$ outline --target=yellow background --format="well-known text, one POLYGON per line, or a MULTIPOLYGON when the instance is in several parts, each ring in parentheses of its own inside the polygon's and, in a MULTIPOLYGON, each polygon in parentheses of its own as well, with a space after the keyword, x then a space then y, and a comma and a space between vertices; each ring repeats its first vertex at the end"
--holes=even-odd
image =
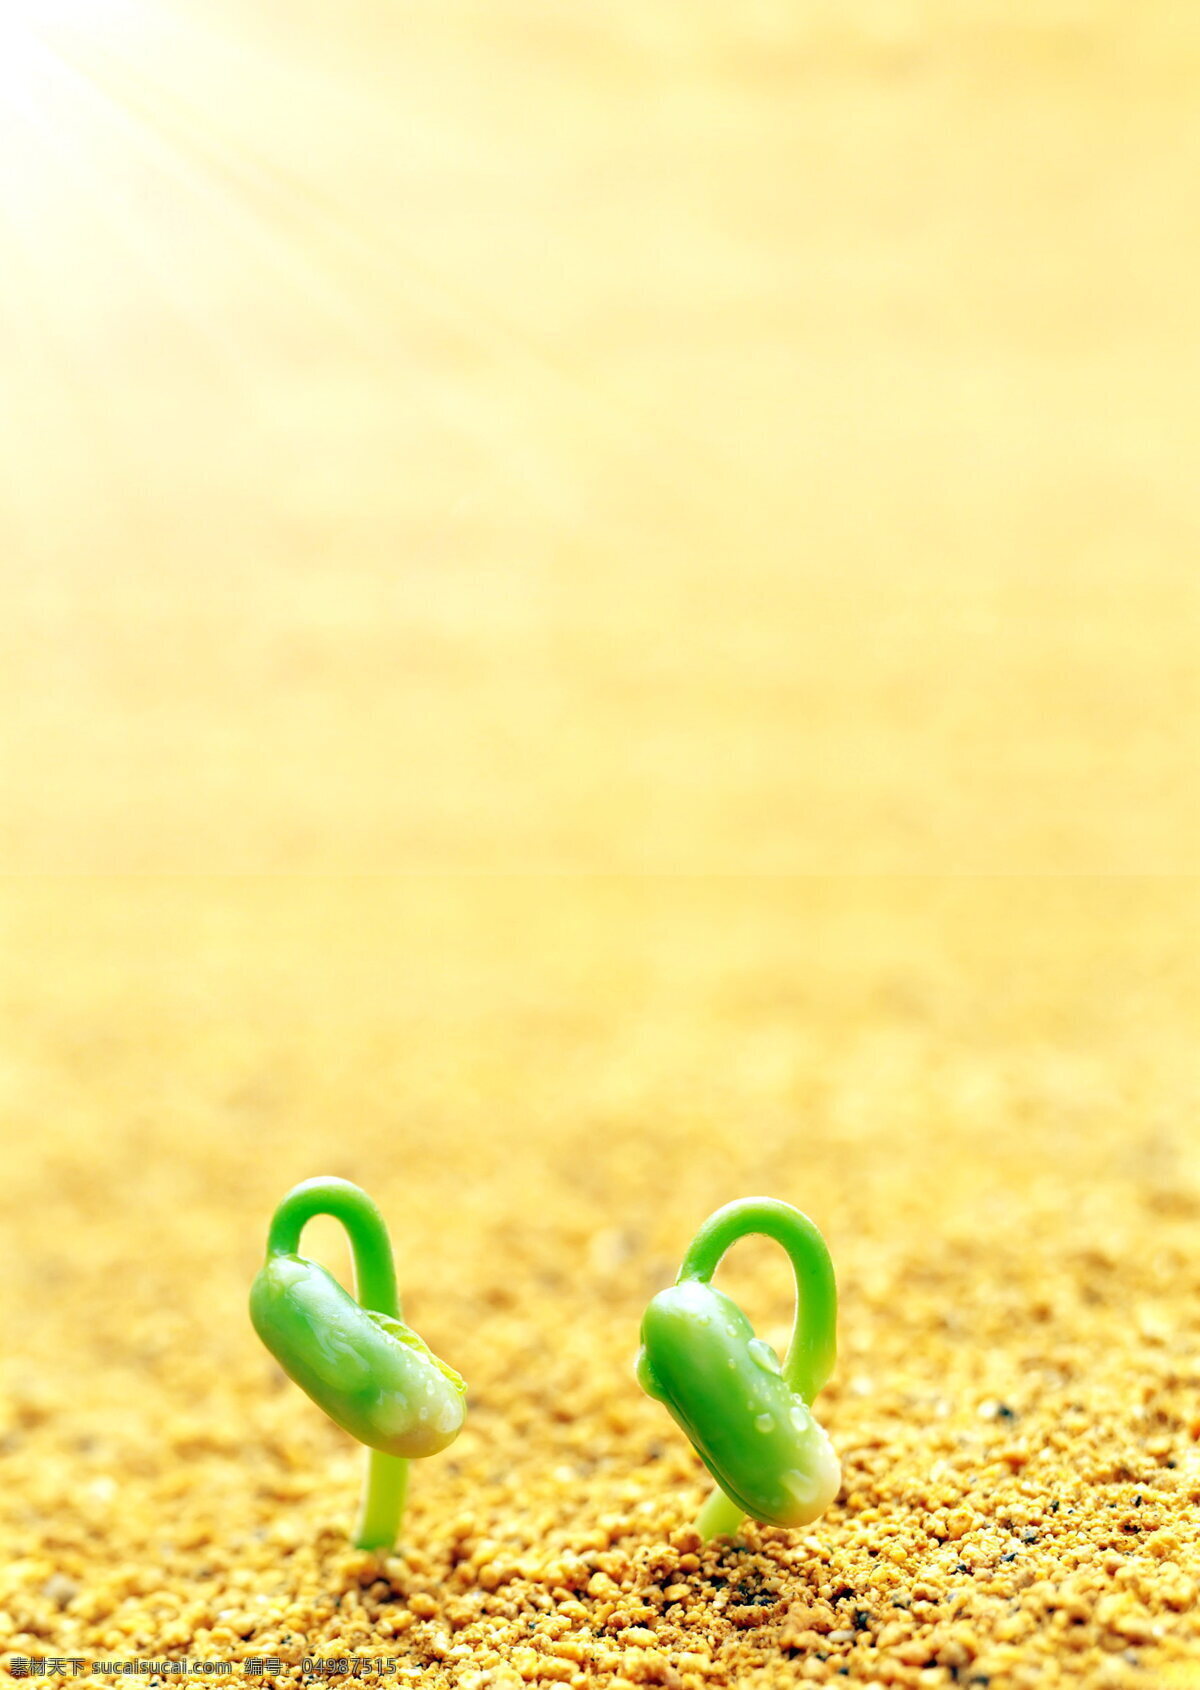
POLYGON ((1200 841, 1197 529, 1200 244, 1195 237, 1200 39, 1171 4, 1037 3, 580 3, 126 4, 45 0, 47 60, 0 75, 0 343, 5 496, 0 509, 0 866, 24 870, 601 870, 1131 873, 1194 870, 1200 841))

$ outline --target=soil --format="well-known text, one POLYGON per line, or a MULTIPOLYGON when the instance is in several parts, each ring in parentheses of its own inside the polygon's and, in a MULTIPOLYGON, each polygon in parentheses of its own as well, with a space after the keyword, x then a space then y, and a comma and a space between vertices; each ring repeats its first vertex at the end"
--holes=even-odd
MULTIPOLYGON (((4 903, 6 1181, 1 1658, 279 1660, 282 1682, 315 1681, 313 1661, 370 1656, 368 1679, 453 1685, 600 1684, 1170 1685, 1200 1665, 1200 1283, 1194 1246, 1200 1191, 1195 1139, 1196 891, 1177 882, 904 883, 563 880, 150 881, 14 882, 4 903), (690 1525, 707 1487, 697 1458, 632 1376, 640 1313, 711 1208, 754 1191, 782 1195, 809 1211, 828 1237, 841 1284, 840 1363, 817 1407, 845 1467, 839 1502, 803 1533, 748 1527, 741 1542, 700 1545, 690 1525), (407 1319, 471 1384, 467 1428, 445 1454, 415 1464, 403 1551, 382 1559, 349 1546, 362 1454, 284 1378, 251 1332, 245 1305, 273 1204, 294 1180, 319 1171, 349 1176, 374 1192, 393 1228, 407 1319)), ((748 1239, 729 1256, 720 1278, 779 1348, 790 1327, 790 1277, 781 1251, 748 1239)), ((335 1224, 315 1222, 304 1242, 344 1276, 349 1261, 335 1224)))

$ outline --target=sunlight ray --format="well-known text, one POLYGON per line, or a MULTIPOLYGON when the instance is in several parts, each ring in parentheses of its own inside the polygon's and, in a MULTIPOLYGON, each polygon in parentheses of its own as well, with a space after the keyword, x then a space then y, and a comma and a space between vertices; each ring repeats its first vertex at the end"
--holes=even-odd
MULTIPOLYGON (((262 335, 285 335, 386 383, 395 404, 468 441, 481 462, 523 490, 561 531, 579 531, 583 518, 577 486, 562 473, 561 450, 623 466, 678 527, 729 533, 731 445, 699 430, 677 407, 666 422, 644 398, 626 395, 574 346, 558 345, 522 316, 524 306, 481 283, 457 250, 400 205, 374 205, 370 193, 403 189, 409 155, 456 169, 481 169, 481 135, 423 95, 409 115, 308 62, 275 62, 259 42, 171 4, 152 9, 136 0, 26 0, 4 16, 11 45, 0 86, 0 120, 17 127, 0 167, 8 241, 22 240, 57 365, 73 364, 76 401, 90 384, 93 421, 120 377, 121 337, 139 332, 131 316, 139 311, 192 382, 206 363, 243 415, 287 436, 291 394, 258 355, 262 335), (359 181, 340 167, 346 158, 386 161, 377 183, 359 181), (88 250, 88 295, 75 296, 80 252, 88 250), (334 135, 345 149, 331 165, 321 154, 334 135), (311 145, 299 145, 298 113, 311 129, 311 145)), ((133 477, 149 424, 134 406, 123 420, 127 440, 106 442, 133 477)))
MULTIPOLYGON (((400 123, 371 99, 347 99, 333 78, 272 63, 253 49, 177 10, 165 9, 148 18, 139 35, 142 63, 110 41, 79 39, 62 49, 91 83, 175 157, 187 181, 228 217, 232 204, 241 208, 243 236, 272 258, 291 287, 302 287, 338 316, 339 326, 377 357, 382 343, 411 359, 432 339, 448 350, 488 358, 513 379, 515 395, 536 391, 538 412, 556 412, 583 441, 627 460, 675 507, 676 518, 709 524, 724 519, 725 502, 718 491, 729 477, 729 451, 674 414, 669 423, 673 450, 646 458, 644 443, 662 430, 663 419, 539 335, 444 261, 429 260, 403 216, 363 216, 363 207, 324 179, 317 162, 322 134, 352 134, 359 157, 411 148, 433 119, 422 109, 417 125, 400 123), (279 157, 279 137, 263 114, 306 110, 316 140, 301 172, 294 153, 279 157), (223 90, 219 104, 197 102, 200 77, 223 90), (192 95, 181 85, 181 67, 189 67, 192 95)), ((496 451, 494 427, 446 390, 430 396, 447 417, 496 451)), ((435 156, 452 149, 453 127, 446 125, 425 148, 435 156)))

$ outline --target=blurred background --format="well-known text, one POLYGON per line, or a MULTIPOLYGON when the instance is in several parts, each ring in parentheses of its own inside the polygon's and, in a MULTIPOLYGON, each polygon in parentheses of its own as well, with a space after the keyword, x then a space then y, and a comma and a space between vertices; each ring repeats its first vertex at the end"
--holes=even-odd
MULTIPOLYGON (((571 0, 14 0, 0 25, 0 1113, 3 1130, 3 1547, 24 1560, 7 1593, 36 1643, 61 1623, 41 1597, 43 1550, 86 1586, 100 1538, 140 1566, 163 1566, 162 1517, 227 1538, 252 1498, 241 1451, 253 1448, 264 1508, 342 1523, 353 1507, 354 1454, 295 1392, 276 1393, 243 1307, 272 1205, 294 1179, 333 1171, 367 1184, 395 1226, 409 1313, 476 1391, 459 1480, 444 1463, 421 1486, 451 1513, 494 1458, 525 1481, 597 1442, 608 1450, 579 1520, 674 1434, 631 1381, 637 1317, 709 1207, 762 1186, 802 1203, 828 1232, 844 1285, 844 1374, 867 1393, 831 1398, 835 1431, 866 1415, 871 1375, 910 1380, 909 1405, 1015 1389, 1033 1275, 1106 1425, 1132 1397, 1119 1337, 1132 1305, 1081 1300, 1095 1238, 1138 1273, 1137 1306, 1166 1348, 1195 1330, 1194 1244, 1200 983, 1199 237, 1200 28, 1175 4, 1108 0, 571 0)), ((786 1338, 789 1287, 768 1251, 744 1288, 786 1338)), ((660 1464, 636 1482, 675 1495, 660 1464)))
POLYGON ((0 56, 0 569, 0 864, 13 871, 1192 872, 1200 843, 1197 500, 1200 244, 1193 236, 1200 36, 1173 5, 1086 0, 851 0, 775 3, 275 0, 10 0, 0 56))

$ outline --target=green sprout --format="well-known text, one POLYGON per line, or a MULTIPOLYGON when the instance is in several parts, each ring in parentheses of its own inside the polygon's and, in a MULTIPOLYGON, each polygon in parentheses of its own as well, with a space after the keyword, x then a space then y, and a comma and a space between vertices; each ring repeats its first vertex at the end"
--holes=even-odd
POLYGON ((663 1402, 692 1444, 717 1485, 695 1522, 703 1539, 735 1534, 745 1516, 786 1528, 810 1523, 829 1507, 840 1487, 840 1464, 830 1441, 810 1407, 832 1371, 836 1355, 836 1283, 828 1249, 816 1225, 792 1205, 760 1196, 732 1202, 711 1215, 696 1234, 684 1258, 675 1286, 654 1296, 643 1317, 637 1375, 646 1394, 663 1402), (796 1281, 796 1304, 791 1341, 783 1364, 770 1344, 757 1336, 740 1305, 710 1283, 723 1256, 740 1237, 762 1234, 781 1244, 791 1259, 796 1281))
POLYGON ((449 1446, 464 1425, 467 1385, 402 1321, 390 1240, 381 1212, 363 1190, 342 1178, 318 1177, 299 1183, 278 1203, 269 1228, 266 1259, 250 1290, 250 1316, 256 1332, 290 1378, 340 1426, 368 1447, 367 1473, 354 1543, 363 1549, 390 1549, 396 1542, 405 1505, 409 1459, 430 1456, 449 1446), (346 1228, 354 1256, 357 1302, 321 1264, 299 1255, 300 1236, 309 1219, 322 1214, 333 1216, 346 1228))

